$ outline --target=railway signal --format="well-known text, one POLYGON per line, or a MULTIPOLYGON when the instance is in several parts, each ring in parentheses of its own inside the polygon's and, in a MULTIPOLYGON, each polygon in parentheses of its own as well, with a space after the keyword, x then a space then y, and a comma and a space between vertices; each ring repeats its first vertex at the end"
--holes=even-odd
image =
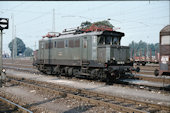
POLYGON ((2 31, 4 29, 8 29, 8 19, 6 18, 0 18, 0 30, 2 31))
POLYGON ((3 71, 2 68, 2 49, 3 35, 3 29, 8 29, 8 18, 0 18, 0 87, 1 85, 3 77, 4 79, 3 75, 4 77, 4 72, 1 71, 3 71))

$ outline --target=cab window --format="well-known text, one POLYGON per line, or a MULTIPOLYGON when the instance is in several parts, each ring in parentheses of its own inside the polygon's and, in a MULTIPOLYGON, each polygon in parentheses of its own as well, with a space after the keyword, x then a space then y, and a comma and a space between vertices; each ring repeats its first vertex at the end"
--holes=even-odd
POLYGON ((108 37, 110 36, 106 37, 105 38, 105 43, 106 45, 110 45, 112 41, 111 42, 112 38, 113 37, 108 37))
POLYGON ((99 36, 98 39, 98 45, 120 45, 120 37, 110 36, 99 36))
POLYGON ((119 45, 119 38, 118 37, 114 37, 112 41, 113 46, 115 43, 115 45, 119 45))
POLYGON ((104 45, 105 43, 105 38, 102 36, 101 35, 98 39, 98 44, 100 45, 104 45))

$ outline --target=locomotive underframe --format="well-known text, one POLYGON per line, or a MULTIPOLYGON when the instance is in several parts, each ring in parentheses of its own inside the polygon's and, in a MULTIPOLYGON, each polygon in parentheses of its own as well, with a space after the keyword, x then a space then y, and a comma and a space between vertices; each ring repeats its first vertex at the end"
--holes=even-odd
POLYGON ((71 60, 50 60, 50 64, 48 63, 49 61, 49 59, 45 59, 47 60, 37 60, 34 65, 41 71, 47 74, 61 75, 63 74, 67 76, 73 77, 73 76, 77 77, 78 76, 84 76, 88 78, 94 79, 105 80, 109 79, 111 80, 115 79, 119 79, 121 76, 127 72, 131 73, 131 72, 133 69, 133 63, 131 62, 123 65, 121 64, 116 64, 108 62, 108 63, 103 64, 99 62, 95 61, 89 61, 71 60))

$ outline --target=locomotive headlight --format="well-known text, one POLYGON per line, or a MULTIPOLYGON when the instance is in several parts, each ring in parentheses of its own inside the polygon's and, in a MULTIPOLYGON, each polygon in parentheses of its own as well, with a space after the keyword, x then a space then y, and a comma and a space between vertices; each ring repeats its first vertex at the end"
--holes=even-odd
POLYGON ((2 69, 2 72, 5 73, 7 71, 4 69, 2 69))
POLYGON ((125 62, 123 61, 118 61, 117 64, 125 64, 125 62))
POLYGON ((115 57, 111 58, 114 60, 115 60, 115 57))

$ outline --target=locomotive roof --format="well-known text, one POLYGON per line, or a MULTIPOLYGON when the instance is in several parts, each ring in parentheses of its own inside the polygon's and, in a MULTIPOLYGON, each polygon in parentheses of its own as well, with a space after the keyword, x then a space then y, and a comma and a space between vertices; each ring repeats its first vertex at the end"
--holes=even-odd
MULTIPOLYGON (((74 33, 70 34, 61 35, 57 37, 53 37, 52 39, 61 39, 70 38, 74 38, 82 36, 89 36, 100 35, 104 34, 102 35, 107 35, 120 34, 118 35, 122 37, 123 35, 124 37, 124 33, 116 31, 93 31, 95 32, 90 32, 78 34, 72 34, 74 33)), ((44 38, 41 40, 47 40, 50 38, 44 38)))
POLYGON ((160 32, 160 35, 170 35, 170 25, 165 26, 160 32))

